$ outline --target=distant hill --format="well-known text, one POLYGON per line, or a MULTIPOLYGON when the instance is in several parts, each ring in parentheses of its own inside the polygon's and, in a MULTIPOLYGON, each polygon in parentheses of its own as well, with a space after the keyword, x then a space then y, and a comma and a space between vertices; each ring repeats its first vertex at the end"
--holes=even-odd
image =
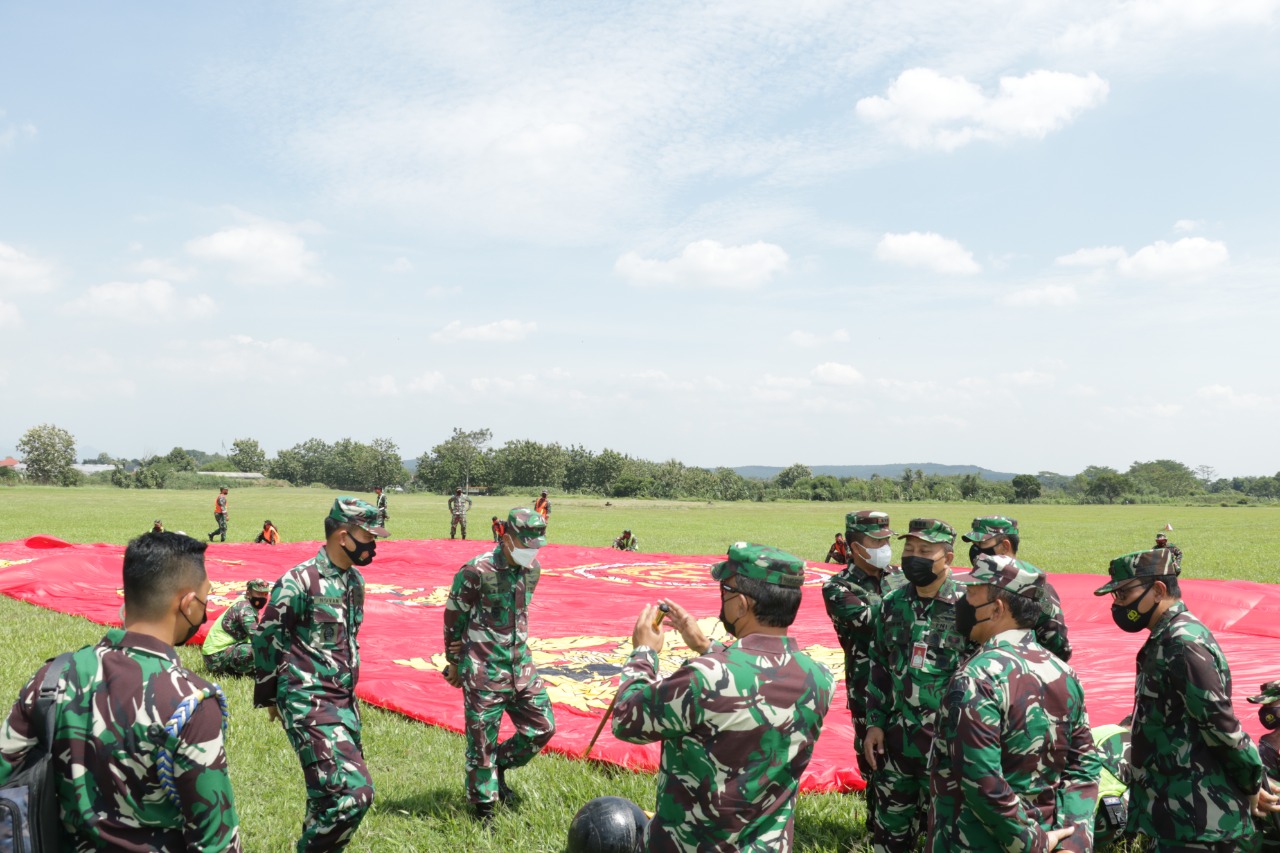
MULTIPOLYGON (((877 465, 817 465, 809 466, 814 475, 829 475, 839 478, 855 477, 861 479, 869 479, 873 474, 892 479, 900 478, 904 469, 919 470, 928 475, 950 476, 968 474, 976 474, 985 479, 995 481, 1008 481, 1016 477, 1014 473, 994 471, 973 465, 948 465, 932 463, 898 463, 877 465)), ((770 466, 742 466, 731 469, 744 478, 765 480, 774 477, 785 468, 770 466)))
POLYGON ((412 475, 416 473, 418 465, 418 458, 412 458, 410 459, 401 459, 402 464, 409 472, 412 475))

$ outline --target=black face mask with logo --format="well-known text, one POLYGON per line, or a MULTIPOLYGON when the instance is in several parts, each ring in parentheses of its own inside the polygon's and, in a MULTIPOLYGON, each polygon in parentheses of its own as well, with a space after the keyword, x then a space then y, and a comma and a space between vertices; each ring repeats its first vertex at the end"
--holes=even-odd
POLYGON ((252 597, 248 599, 252 607, 256 610, 262 609, 267 604, 267 598, 263 597, 252 597))
POLYGON ((356 546, 354 549, 349 549, 344 546, 341 547, 355 566, 361 567, 369 565, 373 560, 376 554, 376 542, 371 541, 366 543, 360 542, 353 538, 352 540, 356 546))
POLYGON ((1280 728, 1280 707, 1273 705, 1261 707, 1258 713, 1260 723, 1268 730, 1273 731, 1280 728))
POLYGON ((1136 633, 1148 627, 1157 605, 1153 601, 1150 607, 1142 611, 1138 606, 1147 595, 1151 588, 1151 584, 1149 582, 1140 596, 1129 605, 1113 604, 1111 610, 1113 620, 1120 629, 1129 633, 1136 633))

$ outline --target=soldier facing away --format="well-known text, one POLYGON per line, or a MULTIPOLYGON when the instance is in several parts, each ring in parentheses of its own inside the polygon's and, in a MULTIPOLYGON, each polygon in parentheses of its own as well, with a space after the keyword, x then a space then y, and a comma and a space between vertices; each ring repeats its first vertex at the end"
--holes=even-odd
POLYGON ((1174 555, 1169 549, 1156 549, 1119 556, 1109 564, 1110 581, 1094 593, 1113 596, 1112 619, 1126 633, 1150 632, 1138 655, 1130 750, 1129 831, 1146 835, 1155 851, 1209 850, 1234 851, 1255 832, 1250 815, 1264 816, 1274 810, 1277 798, 1261 788, 1264 776, 1259 752, 1241 727, 1231 707, 1231 679, 1227 661, 1210 630, 1191 613, 1181 598, 1174 555))
POLYGON ((296 845, 297 852, 339 850, 347 845, 374 799, 373 783, 363 756, 359 708, 355 693, 360 665, 357 635, 363 619, 365 584, 359 568, 369 565, 376 555, 376 540, 388 534, 376 525, 377 509, 364 501, 345 496, 337 498, 324 523, 325 541, 316 556, 285 573, 274 586, 257 631, 252 634, 256 676, 254 706, 268 708, 271 719, 280 721, 302 767, 308 797, 302 833, 296 845))
POLYGON ((1101 764, 1085 710, 1083 689, 1071 668, 1037 642, 1033 630, 1045 591, 1046 576, 1032 565, 1008 556, 978 555, 969 579, 957 579, 966 592, 956 604, 956 630, 978 646, 953 677, 944 701, 932 763, 928 853, 987 853, 991 851, 1069 850, 1081 853, 1092 850, 1094 816, 1101 764))
POLYGON ((666 678, 659 677, 657 657, 664 645, 665 631, 654 628, 657 605, 648 605, 639 615, 633 633, 633 651, 623 671, 612 727, 615 737, 632 743, 662 742, 657 806, 645 833, 646 851, 742 851, 746 853, 790 853, 794 830, 793 812, 800 777, 808 764, 832 698, 833 676, 823 665, 808 657, 786 633, 800 606, 806 566, 799 558, 768 546, 739 542, 729 548, 726 560, 712 567, 711 576, 721 584, 721 622, 738 640, 728 647, 708 641, 696 622, 681 606, 668 600, 671 622, 697 656, 666 678))
POLYGON ((466 515, 472 504, 471 499, 464 495, 461 487, 455 489, 455 494, 449 498, 447 504, 451 513, 450 538, 454 540, 459 524, 461 528, 463 541, 467 538, 467 526, 466 515))
POLYGON ((209 542, 212 542, 215 535, 221 536, 221 542, 225 542, 228 526, 228 490, 227 486, 222 486, 215 500, 215 509, 214 514, 216 529, 208 534, 209 542))
POLYGON ((265 579, 253 579, 247 583, 245 596, 234 602, 220 614, 211 626, 202 645, 202 654, 208 672, 250 676, 254 671, 254 656, 250 637, 257 627, 260 613, 267 603, 271 587, 265 579))
POLYGON ((551 704, 528 647, 528 610, 541 574, 536 552, 545 544, 545 523, 538 513, 525 507, 510 510, 499 547, 466 563, 455 576, 446 604, 443 630, 449 665, 445 676, 450 684, 463 689, 466 736, 465 768, 467 794, 478 820, 492 822, 496 802, 512 804, 516 796, 506 783, 506 771, 526 765, 551 739, 556 728, 551 704), (498 743, 500 722, 505 711, 517 730, 506 742, 498 743))
MULTIPOLYGON (((98 644, 77 650, 58 683, 52 746, 52 771, 58 778, 58 796, 65 839, 58 849, 152 851, 240 851, 239 824, 224 752, 221 690, 182 667, 174 647, 191 639, 207 617, 205 606, 210 586, 204 567, 206 544, 176 533, 147 533, 128 543, 123 560, 124 629, 112 628, 98 644), (184 702, 195 707, 176 736, 154 738, 153 728, 167 724, 184 702), (174 802, 160 778, 159 766, 171 766, 174 802)), ((37 694, 50 664, 46 664, 23 689, 0 733, 0 784, 20 770, 36 741, 34 721, 37 694)))

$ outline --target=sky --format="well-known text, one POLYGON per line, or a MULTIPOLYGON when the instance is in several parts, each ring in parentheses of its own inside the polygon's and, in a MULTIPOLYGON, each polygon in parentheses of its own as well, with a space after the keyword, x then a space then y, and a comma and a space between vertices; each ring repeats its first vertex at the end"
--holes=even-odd
POLYGON ((74 433, 82 455, 142 456, 180 446, 215 452, 249 436, 272 452, 308 439, 390 437, 412 458, 461 429, 492 428, 495 445, 526 438, 705 466, 938 462, 1035 473, 1170 457, 1229 476, 1280 471, 1276 326, 1279 315, 1280 0, 861 2, 309 2, 266 4, 0 3, 0 456, 32 425, 52 422, 74 433))

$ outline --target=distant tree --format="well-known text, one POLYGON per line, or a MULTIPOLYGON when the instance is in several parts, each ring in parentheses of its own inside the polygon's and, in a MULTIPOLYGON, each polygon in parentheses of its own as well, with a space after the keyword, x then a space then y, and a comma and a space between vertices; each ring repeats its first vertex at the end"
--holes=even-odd
POLYGON ((1126 491, 1130 485, 1126 476, 1113 472, 1100 473, 1090 480, 1086 492, 1091 497, 1104 500, 1107 503, 1112 503, 1126 491))
POLYGON ((957 485, 961 495, 965 499, 971 499, 978 495, 982 487, 981 479, 977 474, 969 473, 960 476, 959 481, 957 485))
POLYGON ((566 466, 564 480, 562 485, 564 489, 576 492, 591 488, 591 472, 595 454, 581 445, 576 445, 565 449, 565 458, 566 466))
POLYGON ((603 494, 612 494, 613 485, 626 469, 627 457, 610 449, 606 448, 591 461, 589 482, 593 488, 603 494))
POLYGON ((231 464, 240 472, 253 473, 265 473, 267 469, 267 461, 265 453, 256 439, 250 438, 238 438, 233 441, 231 453, 228 458, 231 464))
POLYGON ((800 463, 796 463, 784 469, 777 474, 774 479, 775 484, 778 488, 786 490, 791 489, 803 480, 812 479, 812 472, 810 468, 800 463))
MULTIPOLYGON (((199 465, 203 464, 203 460, 198 460, 188 451, 180 447, 174 447, 170 452, 160 459, 168 465, 170 470, 192 472, 198 470, 199 465)), ((207 454, 200 455, 207 458, 207 454)))
POLYGON ((440 493, 452 492, 454 488, 488 480, 490 485, 494 484, 488 474, 484 449, 492 439, 492 433, 488 428, 471 431, 454 428, 451 437, 419 457, 415 480, 421 487, 440 493))
POLYGON ((1162 459, 1148 462, 1134 462, 1127 473, 1128 480, 1143 492, 1152 492, 1164 497, 1181 497, 1200 492, 1202 487, 1192 470, 1182 463, 1174 460, 1162 459))
POLYGON ((1080 473, 1088 480, 1094 480, 1099 476, 1105 474, 1119 474, 1118 470, 1108 466, 1100 466, 1092 465, 1087 467, 1080 473))
POLYGON ((69 485, 75 482, 73 466, 76 460, 74 436, 64 429, 51 424, 43 424, 29 429, 18 442, 17 449, 26 467, 26 475, 28 479, 37 483, 56 485, 69 485))
POLYGON ((1015 498, 1019 503, 1028 503, 1041 495, 1041 482, 1033 475, 1022 474, 1014 477, 1011 482, 1015 498))
POLYGON ((1211 490, 1210 487, 1215 480, 1217 475, 1216 470, 1213 466, 1204 464, 1197 466, 1194 470, 1195 476, 1206 490, 1211 490))

